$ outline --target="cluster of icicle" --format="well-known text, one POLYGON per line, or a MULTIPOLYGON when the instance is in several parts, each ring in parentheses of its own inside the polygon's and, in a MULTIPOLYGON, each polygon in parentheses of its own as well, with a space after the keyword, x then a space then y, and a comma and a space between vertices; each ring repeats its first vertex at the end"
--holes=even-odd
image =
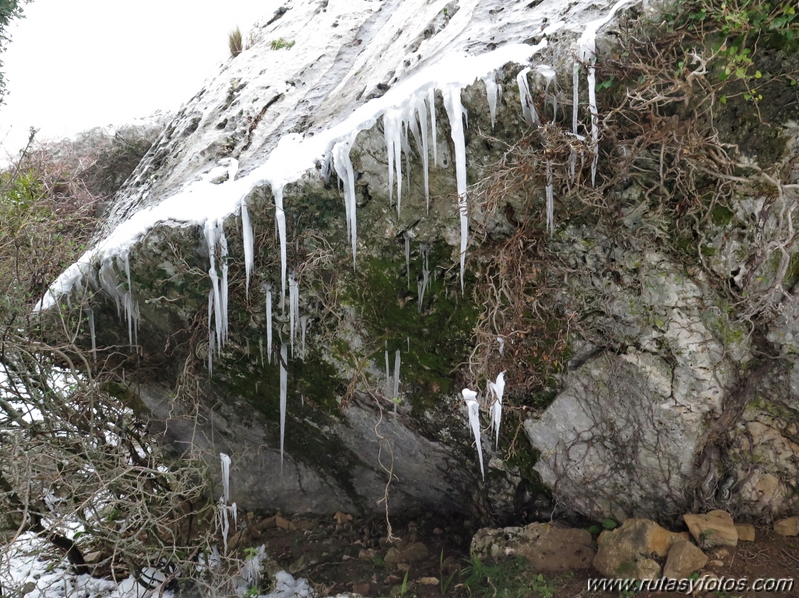
MULTIPOLYGON (((487 382, 486 403, 490 416, 490 429, 495 433, 495 447, 498 447, 499 435, 502 411, 502 403, 505 384, 503 371, 497 376, 496 382, 487 382)), ((485 478, 481 439, 480 404, 477 398, 478 392, 465 388, 461 392, 466 404, 468 413, 468 424, 475 439, 482 477, 485 478)))
POLYGON ((227 554, 228 537, 230 532, 231 517, 234 531, 237 524, 237 510, 236 503, 229 504, 230 496, 229 490, 231 458, 225 453, 220 453, 223 489, 223 494, 220 498, 217 513, 217 524, 222 535, 223 541, 224 554, 227 554))
MULTIPOLYGON (((293 358, 296 329, 301 328, 303 358, 308 318, 299 316, 299 285, 295 276, 288 277, 286 222, 283 199, 284 186, 306 173, 321 158, 326 177, 334 169, 343 187, 347 228, 355 267, 357 244, 357 227, 355 185, 356 178, 350 154, 358 133, 372 127, 382 115, 388 165, 389 201, 400 215, 403 191, 403 152, 408 172, 411 156, 411 137, 422 160, 425 198, 429 210, 429 162, 438 165, 435 95, 440 90, 450 127, 456 173, 457 205, 460 221, 460 283, 463 292, 466 252, 469 240, 469 216, 464 125, 467 115, 461 101, 461 90, 478 78, 485 84, 492 126, 503 89, 496 81, 497 71, 509 62, 523 63, 548 45, 546 40, 534 45, 510 44, 479 56, 451 56, 401 82, 384 95, 362 106, 342 123, 314 136, 284 135, 265 164, 237 180, 238 161, 226 157, 227 183, 212 185, 210 175, 152 210, 139 213, 65 272, 36 307, 43 310, 53 305, 60 294, 66 293, 90 271, 91 260, 100 255, 99 286, 116 301, 119 316, 124 310, 131 346, 136 344, 140 308, 132 296, 128 251, 136 239, 159 221, 186 221, 184 202, 197 198, 210 203, 231 196, 235 199, 234 210, 240 212, 245 263, 247 296, 254 267, 254 234, 246 199, 255 188, 268 184, 273 194, 281 264, 280 306, 284 310, 287 285, 289 291, 290 347, 293 358), (120 282, 118 272, 125 272, 126 282, 120 282)), ((208 368, 212 374, 214 357, 220 355, 228 336, 228 245, 223 226, 224 215, 218 210, 201 221, 210 261, 209 274, 211 285, 208 298, 209 335, 208 368)), ((572 135, 578 136, 579 79, 581 63, 588 65, 587 77, 591 143, 593 148, 592 181, 596 173, 599 134, 594 61, 596 33, 630 0, 619 0, 607 15, 587 24, 578 42, 579 60, 573 67, 572 135)), ((523 116, 533 126, 541 125, 527 80, 532 68, 544 79, 547 93, 556 76, 553 68, 544 64, 522 69, 517 78, 523 116)), ((287 351, 281 342, 281 433, 281 465, 285 430, 286 374, 287 351)), ((553 164, 546 162, 546 194, 547 228, 553 231, 553 164)), ((266 286, 266 337, 268 361, 272 363, 272 288, 266 286)), ((418 283, 419 305, 421 311, 429 280, 428 246, 422 247, 423 273, 418 283)), ((94 314, 89 310, 87 314, 94 351, 94 314)), ((399 354, 395 361, 396 372, 392 397, 397 396, 399 354)), ((557 118, 557 90, 551 96, 553 116, 557 118)), ((570 166, 573 177, 576 159, 573 154, 570 166)), ((410 245, 406 232, 406 263, 410 245)))

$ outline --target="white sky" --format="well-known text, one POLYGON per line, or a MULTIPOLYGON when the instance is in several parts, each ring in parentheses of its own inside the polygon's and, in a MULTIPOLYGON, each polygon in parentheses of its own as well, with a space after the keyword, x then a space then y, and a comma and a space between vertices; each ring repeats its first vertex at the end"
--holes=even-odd
POLYGON ((245 37, 254 21, 263 15, 271 15, 280 3, 276 0, 35 0, 24 6, 25 18, 14 22, 9 30, 13 39, 2 56, 8 92, 0 109, 0 154, 16 154, 26 140, 30 125, 40 129, 39 138, 59 138, 96 126, 126 123, 159 110, 176 111, 200 89, 205 79, 215 74, 220 63, 229 57, 227 42, 228 32, 239 25, 245 37))

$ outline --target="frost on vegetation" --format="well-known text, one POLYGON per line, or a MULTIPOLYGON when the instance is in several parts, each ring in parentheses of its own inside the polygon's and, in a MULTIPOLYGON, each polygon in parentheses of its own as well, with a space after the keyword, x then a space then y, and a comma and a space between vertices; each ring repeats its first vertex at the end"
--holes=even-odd
POLYGON ((223 539, 223 543, 224 553, 227 554, 227 546, 230 529, 231 517, 233 524, 233 530, 237 525, 237 508, 236 503, 229 504, 230 494, 230 471, 231 459, 226 453, 220 453, 221 468, 223 488, 223 494, 219 501, 219 505, 217 513, 217 524, 223 539))
POLYGON ((468 422, 475 439, 479 460, 481 472, 484 479, 484 471, 481 438, 479 411, 479 404, 476 398, 478 393, 465 387, 462 391, 462 395, 466 403, 468 412, 468 422))
POLYGON ((280 419, 280 445, 281 467, 281 474, 283 467, 285 428, 285 423, 287 404, 287 375, 286 364, 288 357, 286 345, 281 344, 280 358, 280 393, 279 397, 280 419))
POLYGON ((495 382, 488 381, 488 391, 489 397, 493 396, 494 400, 490 407, 491 423, 491 427, 495 433, 495 446, 498 447, 499 434, 502 411, 502 402, 505 384, 504 377, 505 372, 503 370, 497 377, 495 382))

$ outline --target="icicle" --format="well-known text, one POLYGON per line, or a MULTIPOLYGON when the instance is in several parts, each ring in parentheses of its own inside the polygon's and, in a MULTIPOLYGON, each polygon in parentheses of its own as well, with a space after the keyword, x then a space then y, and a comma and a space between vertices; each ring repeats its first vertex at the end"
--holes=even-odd
POLYGON ((546 164, 546 218, 547 230, 552 234, 554 230, 554 199, 553 184, 552 161, 547 159, 546 164))
POLYGON ((353 168, 350 157, 350 153, 353 137, 348 141, 343 141, 335 144, 333 148, 333 158, 334 166, 338 175, 339 179, 343 181, 347 228, 349 237, 351 241, 353 260, 353 268, 355 268, 356 258, 357 231, 355 185, 355 177, 353 168))
POLYGON ((505 384, 503 370, 497 377, 496 382, 488 382, 489 394, 493 395, 495 399, 494 403, 490 406, 491 426, 495 432, 495 445, 498 449, 498 443, 502 410, 502 402, 505 384))
POLYGON ((306 356, 306 336, 308 320, 308 316, 306 314, 300 318, 301 330, 301 358, 304 360, 306 356))
POLYGON ((401 362, 400 351, 401 350, 397 349, 395 355, 394 369, 393 392, 393 396, 395 399, 399 397, 399 386, 400 364, 401 362))
POLYGON ((504 353, 505 347, 505 340, 503 337, 499 336, 497 339, 499 346, 498 352, 499 352, 500 357, 502 357, 504 353))
POLYGON ((481 472, 484 480, 484 473, 479 416, 479 404, 476 399, 477 393, 467 388, 462 390, 462 395, 467 405, 469 424, 475 438, 478 453, 481 472))
POLYGON ((409 335, 407 338, 406 336, 407 347, 407 351, 410 352, 410 340, 409 335))
POLYGON ((416 101, 415 110, 419 120, 420 127, 421 145, 422 145, 421 152, 423 164, 423 175, 426 205, 426 213, 429 213, 429 162, 428 131, 427 107, 423 97, 419 96, 416 101))
POLYGON ((536 70, 545 78, 545 95, 549 95, 549 88, 553 81, 555 81, 555 90, 550 97, 553 108, 553 122, 557 120, 557 91, 556 72, 550 65, 539 65, 536 70))
POLYGON ((287 377, 286 362, 288 358, 286 346, 281 343, 280 377, 280 443, 281 465, 281 474, 283 467, 284 447, 285 425, 286 410, 287 390, 287 377))
POLYGON ((528 123, 537 126, 541 124, 533 102, 527 78, 527 74, 532 70, 528 67, 521 71, 517 76, 517 82, 519 90, 522 112, 525 119, 528 123))
MULTIPOLYGON (((215 323, 216 344, 217 350, 221 351, 223 323, 223 314, 222 303, 219 280, 216 269, 216 261, 215 256, 216 248, 221 230, 221 222, 208 220, 205 224, 204 230, 209 256, 210 264, 209 275, 212 284, 213 302, 213 308, 215 323)), ((209 319, 211 310, 209 308, 209 319)))
POLYGON ((290 313, 290 340, 292 359, 294 356, 294 340, 296 336, 296 325, 299 319, 299 313, 298 309, 299 299, 298 284, 293 272, 289 278, 290 313))
POLYGON ((435 106, 435 89, 431 87, 428 91, 428 101, 430 116, 432 139, 433 163, 434 167, 438 165, 437 158, 437 130, 435 106))
POLYGON ((220 453, 221 467, 222 474, 223 492, 222 500, 226 505, 229 501, 229 489, 230 471, 231 459, 226 453, 220 453))
POLYGON ((578 121, 579 99, 579 80, 580 64, 576 61, 573 65, 573 102, 572 125, 572 131, 576 136, 578 133, 578 121))
POLYGON ((247 208, 246 201, 242 198, 241 208, 242 230, 243 247, 244 251, 246 276, 245 293, 246 298, 248 299, 248 295, 250 278, 253 267, 254 255, 254 248, 253 231, 247 208))
POLYGON ((388 110, 383 114, 384 133, 387 150, 389 176, 390 204, 393 199, 393 182, 394 174, 396 171, 397 185, 397 212, 399 217, 401 207, 402 175, 401 163, 402 153, 402 118, 400 114, 397 110, 388 110))
POLYGON ((591 171, 592 187, 595 183, 598 158, 599 124, 597 103, 596 96, 596 75, 594 65, 589 68, 587 79, 589 98, 589 107, 591 118, 591 127, 592 147, 593 157, 591 167, 591 171))
POLYGON ((391 397, 391 380, 389 370, 389 354, 387 348, 387 344, 386 342, 385 357, 385 364, 386 382, 386 386, 385 390, 387 399, 391 397))
POLYGON ((280 244, 281 266, 281 288, 280 307, 284 308, 287 266, 286 237, 286 229, 285 214, 283 206, 283 185, 276 185, 272 190, 275 201, 276 211, 276 220, 278 231, 280 244))
POLYGON ((487 100, 488 100, 491 123, 493 129, 495 124, 498 95, 498 86, 496 82, 496 70, 482 79, 486 88, 487 100))
POLYGON ((84 308, 86 313, 88 321, 91 343, 91 347, 92 361, 96 363, 96 337, 95 322, 93 310, 89 307, 84 308))
MULTIPOLYGON (((228 252, 228 247, 226 237, 222 228, 222 224, 220 220, 219 224, 220 230, 219 240, 220 250, 220 258, 222 262, 221 297, 222 319, 222 328, 221 335, 223 344, 227 341, 228 337, 228 264, 227 260, 228 252)), ((219 349, 221 353, 222 346, 220 345, 219 349)))
POLYGON ((408 289, 410 289, 410 266, 409 268, 410 260, 410 239, 409 235, 407 231, 403 232, 404 244, 404 250, 406 266, 406 273, 407 279, 408 289))
POLYGON ((267 345, 267 360, 271 365, 272 349, 272 297, 271 284, 267 283, 265 287, 266 293, 266 323, 267 345))
POLYGON ((419 313, 421 313, 423 307, 424 295, 429 282, 429 264, 428 259, 430 246, 423 242, 420 246, 420 252, 422 256, 423 263, 422 276, 418 281, 418 295, 419 299, 418 308, 419 313))
POLYGON ((462 293, 464 289, 465 259, 468 240, 468 215, 465 140, 463 125, 463 108, 460 97, 461 89, 456 86, 448 86, 443 92, 445 106, 450 123, 451 135, 454 144, 455 152, 456 178, 458 197, 458 205, 461 228, 460 259, 460 279, 462 293))

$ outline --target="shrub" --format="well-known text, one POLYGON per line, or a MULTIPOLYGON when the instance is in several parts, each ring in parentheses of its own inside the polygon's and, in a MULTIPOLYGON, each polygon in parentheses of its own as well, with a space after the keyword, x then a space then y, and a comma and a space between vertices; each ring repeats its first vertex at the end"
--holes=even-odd
POLYGON ((243 51, 243 45, 242 34, 239 27, 238 26, 228 34, 228 45, 232 59, 236 57, 243 51))

